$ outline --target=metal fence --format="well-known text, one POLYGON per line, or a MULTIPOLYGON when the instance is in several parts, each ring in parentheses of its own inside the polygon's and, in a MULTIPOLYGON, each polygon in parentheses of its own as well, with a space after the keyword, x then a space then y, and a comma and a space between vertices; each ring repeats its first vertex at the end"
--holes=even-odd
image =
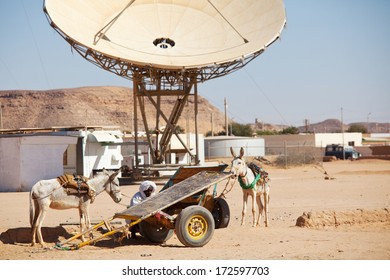
POLYGON ((309 164, 315 164, 319 163, 323 161, 324 149, 319 147, 315 147, 314 145, 310 144, 290 144, 286 142, 282 145, 276 146, 265 146, 265 157, 272 158, 272 162, 276 165, 285 167, 309 164))
MULTIPOLYGON (((252 148, 262 151, 258 154, 250 154, 252 155, 245 154, 246 157, 263 157, 278 166, 285 167, 309 164, 316 164, 322 162, 324 153, 324 148, 319 147, 315 147, 314 143, 310 142, 311 143, 287 142, 288 141, 275 144, 255 147, 253 146, 252 148)), ((208 151, 206 151, 206 159, 211 160, 217 158, 214 156, 209 156, 217 147, 208 147, 208 151)), ((218 148, 226 150, 226 156, 220 156, 223 157, 230 157, 230 147, 218 147, 218 148)), ((234 150, 238 153, 240 147, 233 146, 234 150)))

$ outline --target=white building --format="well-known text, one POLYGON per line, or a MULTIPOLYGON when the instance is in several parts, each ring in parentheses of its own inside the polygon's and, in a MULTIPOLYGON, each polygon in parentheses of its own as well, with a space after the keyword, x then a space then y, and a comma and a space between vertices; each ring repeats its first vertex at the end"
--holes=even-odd
POLYGON ((11 135, 7 137, 1 136, 0 139, 0 191, 29 191, 36 182, 42 179, 48 179, 55 178, 64 173, 63 154, 69 145, 76 145, 77 141, 77 137, 69 136, 43 135, 36 136, 32 135, 25 135, 11 135))
POLYGON ((64 174, 76 174, 91 177, 97 172, 104 168, 108 170, 117 170, 121 167, 123 158, 121 153, 122 133, 116 129, 106 129, 103 127, 89 127, 87 128, 54 128, 40 131, 34 130, 19 131, 0 135, 0 191, 29 191, 36 182, 42 179, 51 179, 64 174))
MULTIPOLYGON (((168 158, 166 159, 167 163, 178 164, 190 164, 191 160, 190 156, 185 149, 176 135, 172 135, 168 152, 168 158)), ((196 147, 196 135, 192 133, 188 133, 186 134, 179 134, 179 136, 183 142, 194 156, 197 154, 196 147)), ((203 165, 205 161, 204 152, 204 137, 202 134, 198 134, 198 148, 199 156, 198 154, 199 165, 203 165)))
POLYGON ((315 140, 315 146, 318 147, 326 147, 326 145, 335 144, 340 144, 346 146, 362 146, 362 133, 358 132, 351 133, 349 132, 347 133, 318 133, 314 134, 315 140))
POLYGON ((119 130, 97 130, 94 129, 90 130, 86 130, 80 131, 78 136, 79 140, 75 148, 70 146, 68 155, 73 156, 73 162, 69 162, 65 168, 72 173, 83 175, 87 177, 91 177, 104 168, 108 170, 117 170, 121 167, 123 158, 120 144, 123 143, 122 134, 119 130), (76 153, 72 152, 76 148, 76 153), (71 163, 72 166, 68 165, 71 163), (75 156, 77 157, 75 161, 75 156))
POLYGON ((266 135, 262 136, 265 140, 267 149, 269 147, 282 147, 287 144, 287 145, 306 146, 312 146, 320 148, 326 147, 326 145, 335 144, 345 145, 352 146, 362 146, 362 133, 316 133, 314 134, 301 134, 279 135, 266 135))

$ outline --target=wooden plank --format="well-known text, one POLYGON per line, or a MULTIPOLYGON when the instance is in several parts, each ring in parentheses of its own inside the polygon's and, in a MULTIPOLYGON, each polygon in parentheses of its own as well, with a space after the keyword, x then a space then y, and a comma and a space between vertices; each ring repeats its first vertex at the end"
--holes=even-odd
POLYGON ((121 218, 134 220, 137 219, 145 219, 158 211, 162 210, 186 198, 202 191, 217 183, 222 181, 232 175, 230 173, 206 171, 202 171, 195 175, 180 182, 148 199, 121 212, 115 214, 114 218, 121 218))
POLYGON ((175 173, 168 181, 165 185, 164 184, 163 190, 172 186, 200 172, 205 171, 212 171, 221 172, 225 170, 227 166, 227 164, 219 164, 221 165, 211 166, 183 166, 178 169, 175 173))

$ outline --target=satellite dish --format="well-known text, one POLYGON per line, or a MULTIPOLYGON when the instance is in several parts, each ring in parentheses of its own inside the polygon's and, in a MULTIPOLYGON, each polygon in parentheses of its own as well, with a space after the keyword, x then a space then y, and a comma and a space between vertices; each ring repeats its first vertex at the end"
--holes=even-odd
MULTIPOLYGON (((51 26, 83 57, 101 68, 133 81, 135 150, 138 151, 137 103, 138 102, 154 163, 162 163, 169 150, 171 137, 174 133, 193 160, 198 164, 197 99, 197 83, 202 82, 228 74, 241 68, 258 56, 269 46, 278 39, 286 23, 285 9, 282 0, 122 0, 44 0, 44 11, 51 26), (194 97, 194 111, 196 146, 195 156, 177 133, 178 122, 191 93, 194 97), (146 116, 144 99, 148 99, 156 110, 156 129, 160 126, 159 122, 160 116, 167 125, 158 141, 158 146, 153 144, 146 116), (175 96, 176 100, 169 117, 160 109, 160 97, 175 96)), ((138 169, 138 154, 136 153, 136 169, 138 169)))
POLYGON ((224 75, 240 68, 260 54, 279 37, 286 23, 285 9, 282 0, 198 0, 194 1, 172 0, 118 0, 114 1, 100 0, 45 0, 44 10, 52 27, 60 33, 82 56, 103 68, 131 79, 134 69, 160 69, 172 71, 184 71, 200 73, 198 80, 203 81, 224 75))

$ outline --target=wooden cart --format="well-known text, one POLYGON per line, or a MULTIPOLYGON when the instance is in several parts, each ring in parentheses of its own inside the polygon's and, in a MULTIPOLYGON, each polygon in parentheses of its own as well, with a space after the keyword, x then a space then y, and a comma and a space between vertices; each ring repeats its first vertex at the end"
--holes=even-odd
MULTIPOLYGON (((96 243, 98 240, 121 233, 121 235, 115 238, 119 241, 128 236, 129 229, 134 226, 139 225, 140 233, 150 241, 154 243, 162 243, 168 240, 175 232, 178 238, 183 245, 191 247, 198 247, 203 246, 210 241, 216 228, 222 228, 227 227, 230 219, 229 207, 226 201, 221 195, 217 196, 216 186, 219 183, 229 178, 232 174, 220 171, 208 171, 200 169, 191 171, 196 174, 171 185, 169 181, 159 193, 138 204, 128 208, 97 224, 89 229, 66 240, 57 244, 56 248, 69 250, 78 249, 84 246, 96 243), (98 237, 76 244, 64 246, 81 237, 89 234, 104 226, 107 232, 98 237), (128 222, 126 224, 115 229, 112 221, 116 219, 124 219, 128 222), (214 189, 212 193, 208 190, 214 185, 214 189)), ((171 178, 177 178, 180 176, 174 176, 171 178)))

